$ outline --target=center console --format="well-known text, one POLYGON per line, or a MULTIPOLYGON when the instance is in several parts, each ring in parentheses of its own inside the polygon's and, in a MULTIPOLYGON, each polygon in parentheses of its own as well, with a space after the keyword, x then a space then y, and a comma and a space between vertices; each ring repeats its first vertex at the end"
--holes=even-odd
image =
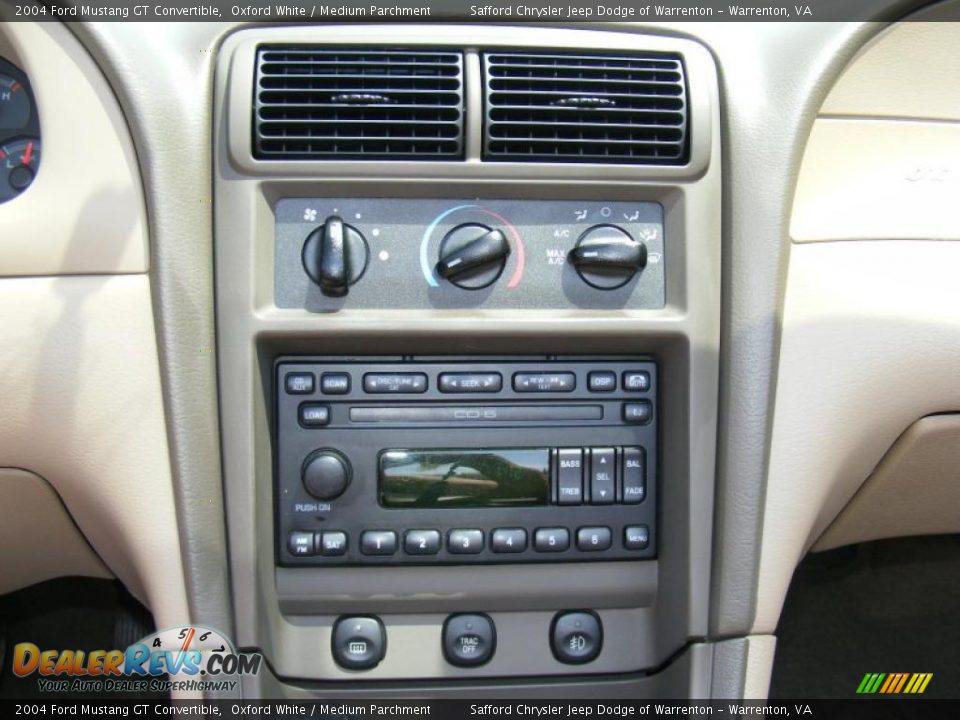
POLYGON ((405 26, 259 27, 229 36, 220 51, 215 92, 217 321, 224 469, 238 645, 264 653, 272 672, 246 681, 246 694, 290 697, 421 694, 707 696, 712 663, 708 624, 720 313, 720 147, 716 74, 709 52, 689 39, 620 32, 531 28, 405 26))

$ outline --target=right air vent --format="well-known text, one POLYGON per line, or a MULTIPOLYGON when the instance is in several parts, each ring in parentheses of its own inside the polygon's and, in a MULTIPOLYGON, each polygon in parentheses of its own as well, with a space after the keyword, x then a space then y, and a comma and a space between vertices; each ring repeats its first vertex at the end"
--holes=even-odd
POLYGON ((654 165, 673 165, 686 163, 688 115, 683 65, 679 56, 662 54, 610 55, 590 54, 493 52, 484 54, 485 103, 484 160, 571 163, 620 163, 654 165))

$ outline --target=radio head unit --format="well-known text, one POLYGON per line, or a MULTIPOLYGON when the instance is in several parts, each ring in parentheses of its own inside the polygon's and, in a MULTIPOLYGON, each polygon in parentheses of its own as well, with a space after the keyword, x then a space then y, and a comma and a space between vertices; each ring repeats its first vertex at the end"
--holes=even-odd
POLYGON ((650 558, 656 556, 657 366, 651 359, 506 361, 346 361, 281 358, 276 365, 277 409, 277 557, 286 566, 437 564, 576 561, 650 558))

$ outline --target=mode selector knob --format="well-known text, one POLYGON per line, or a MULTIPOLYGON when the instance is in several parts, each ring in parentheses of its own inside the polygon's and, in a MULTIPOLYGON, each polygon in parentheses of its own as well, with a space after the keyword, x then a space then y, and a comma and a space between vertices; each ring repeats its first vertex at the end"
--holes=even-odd
POLYGON ((478 223, 468 223, 457 226, 447 233, 440 245, 438 262, 436 266, 436 273, 461 288, 469 290, 478 290, 489 286, 498 279, 504 268, 511 251, 509 244, 502 231, 478 223))
POLYGON ((317 450, 309 455, 302 466, 302 479, 305 489, 315 498, 323 500, 331 500, 343 494, 350 482, 352 473, 349 461, 341 454, 332 450, 317 450))
POLYGON ((347 224, 338 216, 331 216, 307 237, 302 252, 302 262, 305 270, 314 283, 318 284, 325 295, 339 297, 347 294, 348 287, 358 281, 366 269, 369 259, 369 251, 365 238, 357 229, 347 224))
POLYGON ((623 229, 613 225, 597 225, 586 230, 579 238, 576 245, 569 253, 569 260, 583 280, 593 287, 603 290, 612 290, 623 286, 639 271, 645 267, 647 259, 647 250, 645 244, 635 240, 623 229))

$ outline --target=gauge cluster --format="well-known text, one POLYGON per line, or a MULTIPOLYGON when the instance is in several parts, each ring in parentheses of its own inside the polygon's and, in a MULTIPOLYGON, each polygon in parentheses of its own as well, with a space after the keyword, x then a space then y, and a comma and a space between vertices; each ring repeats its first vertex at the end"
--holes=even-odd
POLYGON ((24 192, 33 181, 39 168, 41 153, 40 126, 36 105, 27 76, 16 67, 0 57, 0 203, 9 201, 24 192))

